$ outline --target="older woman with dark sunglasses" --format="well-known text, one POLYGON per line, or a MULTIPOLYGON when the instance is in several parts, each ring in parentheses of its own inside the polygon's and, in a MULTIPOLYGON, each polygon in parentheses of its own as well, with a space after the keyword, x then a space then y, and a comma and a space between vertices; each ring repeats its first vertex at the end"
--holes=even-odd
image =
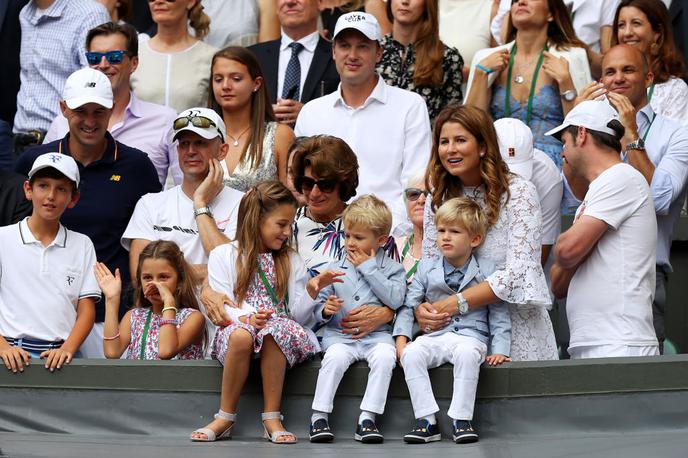
POLYGON ((423 226, 423 219, 424 209, 428 192, 425 187, 425 171, 418 171, 409 181, 403 195, 406 206, 407 214, 411 227, 406 226, 404 231, 406 234, 396 238, 396 247, 400 256, 400 260, 406 271, 407 282, 411 282, 422 254, 423 226))

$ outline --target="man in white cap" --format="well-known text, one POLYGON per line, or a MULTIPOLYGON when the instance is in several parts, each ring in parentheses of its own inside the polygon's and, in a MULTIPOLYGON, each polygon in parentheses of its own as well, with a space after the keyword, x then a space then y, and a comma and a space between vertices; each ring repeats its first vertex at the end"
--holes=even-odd
POLYGON ((405 207, 402 194, 406 183, 416 171, 425 168, 429 159, 431 144, 429 117, 425 103, 418 94, 385 84, 376 71, 376 65, 382 57, 380 25, 372 14, 353 12, 341 16, 338 20, 334 32, 333 56, 341 81, 338 91, 308 102, 303 108, 298 117, 295 129, 296 136, 309 136, 321 134, 333 135, 346 141, 358 157, 360 184, 357 190, 358 195, 374 194, 389 205, 394 218, 393 227, 406 220, 405 207))
POLYGON ((173 124, 174 132, 173 140, 178 142, 179 163, 183 176, 181 184, 159 193, 147 194, 140 199, 121 240, 122 245, 129 250, 132 281, 136 281, 135 272, 140 252, 152 241, 161 239, 175 242, 184 254, 186 261, 193 266, 201 280, 207 276, 208 253, 216 246, 226 243, 235 236, 238 210, 243 193, 223 185, 223 170, 220 163, 229 151, 225 138, 226 128, 221 116, 210 108, 191 108, 179 114, 173 124))
POLYGON ((607 101, 585 101, 576 106, 567 115, 562 125, 546 133, 561 140, 564 145, 562 155, 572 174, 581 177, 590 184, 583 202, 578 209, 572 226, 558 238, 555 250, 555 263, 551 271, 553 291, 557 297, 567 297, 567 314, 570 331, 570 343, 568 351, 572 358, 587 358, 659 355, 659 350, 652 319, 652 302, 655 290, 655 252, 657 240, 657 227, 652 200, 647 182, 643 175, 630 165, 623 163, 619 156, 624 129, 616 110, 607 101))
MULTIPOLYGON (((90 68, 83 68, 71 74, 66 82, 60 107, 69 124, 69 131, 65 138, 29 149, 20 156, 16 164, 16 171, 26 177, 33 162, 38 156, 47 152, 58 152, 72 157, 78 165, 82 180, 80 205, 66 210, 60 221, 68 228, 87 235, 93 243, 99 260, 113 272, 119 267, 122 276, 125 295, 129 285, 129 273, 128 252, 118 243, 140 197, 148 193, 160 191, 161 187, 156 170, 146 154, 114 140, 107 128, 113 105, 113 95, 109 79, 100 71, 90 68)), ((91 334, 80 351, 87 357, 103 357, 102 334, 104 315, 104 300, 96 303, 96 323, 91 334)), ((121 300, 123 314, 130 301, 121 300)))
POLYGON ((94 325, 95 301, 100 298, 100 291, 93 270, 96 260, 94 246, 87 236, 67 229, 59 222, 63 213, 76 205, 79 200, 80 173, 76 162, 69 156, 55 152, 50 152, 36 157, 24 186, 25 195, 33 204, 32 214, 18 223, 0 228, 0 358, 8 369, 14 372, 21 371, 32 357, 45 359, 45 367, 51 371, 71 362, 94 325))
POLYGON ((542 151, 534 148, 532 132, 528 126, 518 119, 510 118, 503 118, 494 122, 498 138, 499 147, 502 158, 507 164, 511 172, 518 174, 531 181, 535 186, 539 196, 542 215, 541 262, 544 267, 549 257, 550 251, 561 231, 561 203, 563 191, 563 185, 561 175, 553 161, 542 151))

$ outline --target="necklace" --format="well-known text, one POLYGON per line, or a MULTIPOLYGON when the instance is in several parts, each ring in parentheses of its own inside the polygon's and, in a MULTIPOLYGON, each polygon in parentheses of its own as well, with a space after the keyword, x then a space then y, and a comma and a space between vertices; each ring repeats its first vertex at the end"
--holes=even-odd
MULTIPOLYGON (((519 71, 515 77, 513 79, 514 82, 518 84, 522 84, 525 82, 525 78, 521 71, 522 68, 530 68, 531 64, 533 63, 534 57, 531 58, 531 59, 526 62, 523 66, 519 65, 519 71)), ((540 58, 542 58, 542 51, 540 54, 540 58)), ((515 43, 514 45, 514 49, 516 47, 515 43)))
MULTIPOLYGON (((546 42, 539 55, 539 57, 532 76, 531 86, 527 104, 525 124, 529 126, 532 116, 532 108, 536 85, 539 71, 542 64, 544 52, 547 48, 547 44, 546 42)), ((505 113, 504 117, 511 117, 511 85, 512 73, 516 51, 516 44, 514 44, 510 53, 510 57, 509 62, 506 82, 505 113)), ((513 80, 517 83, 516 78, 522 77, 522 75, 519 75, 513 80)))
POLYGON ((227 134, 233 141, 232 145, 235 147, 239 146, 239 139, 249 130, 251 126, 249 125, 243 132, 236 137, 232 136, 228 131, 227 134))

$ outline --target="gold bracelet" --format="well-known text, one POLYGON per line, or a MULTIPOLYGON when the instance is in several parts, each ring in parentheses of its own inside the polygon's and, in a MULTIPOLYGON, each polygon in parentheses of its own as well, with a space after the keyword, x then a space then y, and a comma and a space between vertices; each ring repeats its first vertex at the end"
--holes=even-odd
POLYGON ((172 306, 167 306, 169 307, 164 307, 161 312, 161 314, 168 310, 174 310, 175 314, 179 311, 178 310, 176 307, 172 306))

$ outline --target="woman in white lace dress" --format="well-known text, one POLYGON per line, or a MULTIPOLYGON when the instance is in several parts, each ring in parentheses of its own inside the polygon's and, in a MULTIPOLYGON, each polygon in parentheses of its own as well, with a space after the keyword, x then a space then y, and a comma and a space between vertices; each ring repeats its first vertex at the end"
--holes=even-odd
POLYGON ((226 136, 229 147, 227 156, 221 163, 223 168, 225 185, 244 192, 263 181, 279 179, 282 183, 288 186, 287 171, 287 161, 288 151, 294 140, 294 133, 290 127, 276 122, 259 63, 251 51, 242 47, 228 47, 216 52, 212 59, 210 77, 211 81, 208 97, 208 106, 215 110, 223 119, 226 126, 226 136))
MULTIPOLYGON (((476 200, 487 214, 490 226, 484 242, 477 250, 477 257, 492 260, 499 268, 482 283, 462 291, 471 309, 501 300, 508 303, 512 322, 511 356, 513 360, 538 360, 557 359, 557 350, 552 326, 546 308, 550 303, 550 297, 540 261, 541 215, 538 197, 533 184, 517 175, 510 173, 499 152, 496 134, 491 118, 483 111, 473 106, 447 107, 437 118, 433 135, 433 146, 427 177, 428 189, 432 189, 432 198, 426 201, 424 221, 423 257, 440 256, 436 244, 437 233, 434 221, 434 212, 445 200, 463 195, 476 200)), ((421 330, 429 326, 433 330, 444 326, 458 312, 456 296, 450 296, 436 303, 418 306, 416 314, 421 330)))
POLYGON ((613 43, 627 44, 638 47, 645 55, 650 64, 650 68, 654 76, 654 82, 648 89, 648 99, 653 110, 688 127, 688 86, 682 78, 686 76, 686 68, 681 54, 675 44, 668 11, 663 2, 658 0, 622 0, 617 8, 613 28, 613 43))

